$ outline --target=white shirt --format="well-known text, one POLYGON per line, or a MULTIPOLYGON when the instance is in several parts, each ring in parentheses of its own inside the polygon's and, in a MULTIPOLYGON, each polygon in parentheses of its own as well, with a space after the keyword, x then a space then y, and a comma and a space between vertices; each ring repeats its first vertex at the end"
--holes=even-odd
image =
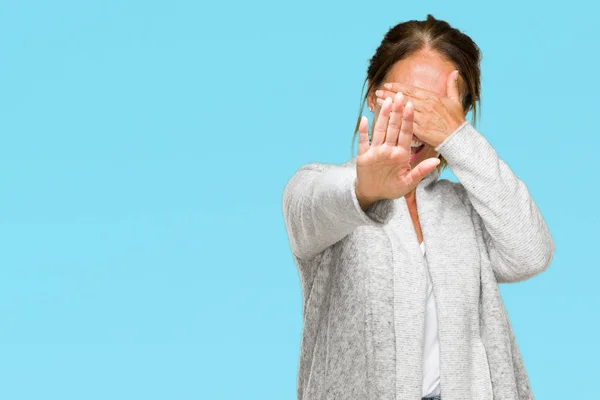
MULTIPOLYGON (((426 273, 427 279, 427 289, 425 325, 423 357, 423 381, 422 392, 424 397, 440 396, 441 392, 440 383, 440 372, 439 367, 440 363, 439 352, 439 342, 436 307, 429 270, 427 269, 426 273)), ((424 241, 420 245, 423 255, 425 255, 425 250, 424 241)))

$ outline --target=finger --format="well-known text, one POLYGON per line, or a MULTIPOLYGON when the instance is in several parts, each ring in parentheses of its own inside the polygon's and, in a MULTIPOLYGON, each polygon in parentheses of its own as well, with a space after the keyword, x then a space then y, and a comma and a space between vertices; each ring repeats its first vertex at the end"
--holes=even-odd
POLYGON ((423 134, 424 130, 423 129, 417 122, 416 115, 413 122, 413 137, 414 135, 417 139, 426 143, 428 143, 424 138, 423 134))
POLYGON ((430 143, 425 139, 425 132, 428 125, 423 120, 426 114, 422 113, 415 112, 413 118, 413 134, 417 139, 426 143, 430 143))
POLYGON ((410 155, 410 143, 412 139, 413 131, 413 126, 414 112, 412 102, 408 101, 404 107, 403 114, 403 120, 398 139, 398 146, 403 149, 410 155))
MULTIPOLYGON (((398 93, 402 93, 406 100, 410 99, 412 101, 415 108, 415 111, 424 111, 426 110, 426 106, 430 101, 431 100, 426 100, 407 95, 402 92, 396 92, 398 93)), ((377 104, 381 105, 383 102, 383 100, 379 98, 376 99, 377 103, 377 104)))
POLYGON ((378 89, 380 90, 376 90, 375 95, 376 93, 376 98, 380 99, 385 100, 385 98, 390 97, 394 98, 395 94, 398 93, 398 92, 390 90, 378 89))
POLYGON ((454 70, 448 77, 447 82, 447 97, 455 101, 456 102, 460 102, 460 95, 458 85, 458 78, 459 74, 458 70, 454 70))
POLYGON ((419 182, 434 169, 442 161, 436 157, 432 157, 422 161, 413 168, 411 170, 409 174, 410 178, 412 182, 419 182))
POLYGON ((380 89, 375 91, 376 97, 378 99, 386 100, 385 99, 385 98, 390 97, 394 98, 395 94, 399 92, 388 90, 380 89))
POLYGON ((373 131, 373 139, 371 145, 377 146, 382 144, 384 142, 389 118, 392 104, 392 98, 387 98, 384 102, 381 108, 374 126, 373 131))
POLYGON ((359 135, 358 154, 359 156, 367 152, 370 146, 369 144, 368 131, 368 119, 366 116, 362 116, 359 126, 359 135))
POLYGON ((403 115, 402 115, 404 106, 403 101, 403 96, 401 92, 399 92, 394 96, 394 101, 392 105, 392 110, 388 124, 386 135, 386 143, 392 146, 396 146, 398 138, 402 123, 403 115))
POLYGON ((389 90, 395 92, 403 92, 403 94, 417 98, 426 99, 435 93, 433 92, 416 86, 402 83, 394 82, 388 82, 383 85, 384 90, 389 90))

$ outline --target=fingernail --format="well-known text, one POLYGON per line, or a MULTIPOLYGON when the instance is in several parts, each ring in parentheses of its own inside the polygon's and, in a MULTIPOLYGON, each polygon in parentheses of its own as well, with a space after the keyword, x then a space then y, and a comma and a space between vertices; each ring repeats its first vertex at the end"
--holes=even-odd
POLYGON ((383 91, 381 90, 376 90, 375 94, 377 95, 375 96, 383 97, 383 91))
POLYGON ((392 88, 392 84, 390 83, 386 83, 383 85, 386 89, 390 89, 392 88))
POLYGON ((377 98, 376 100, 379 105, 383 104, 383 100, 381 98, 377 98))

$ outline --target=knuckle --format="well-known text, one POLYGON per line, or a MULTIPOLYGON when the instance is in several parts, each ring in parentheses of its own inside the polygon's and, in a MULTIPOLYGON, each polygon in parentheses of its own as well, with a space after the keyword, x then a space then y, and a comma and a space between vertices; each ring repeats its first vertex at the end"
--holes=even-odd
POLYGON ((400 127, 400 126, 399 122, 394 120, 390 120, 390 122, 388 124, 388 128, 395 129, 399 129, 400 127))
POLYGON ((380 134, 385 133, 385 127, 381 125, 379 125, 375 127, 373 131, 374 131, 374 134, 380 134))

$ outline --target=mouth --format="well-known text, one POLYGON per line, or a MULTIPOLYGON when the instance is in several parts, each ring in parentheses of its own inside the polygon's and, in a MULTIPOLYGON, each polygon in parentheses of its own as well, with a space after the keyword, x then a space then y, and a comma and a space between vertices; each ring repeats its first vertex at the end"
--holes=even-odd
POLYGON ((425 143, 417 140, 412 139, 411 144, 411 150, 410 161, 412 161, 417 158, 420 153, 421 153, 425 146, 425 143))

